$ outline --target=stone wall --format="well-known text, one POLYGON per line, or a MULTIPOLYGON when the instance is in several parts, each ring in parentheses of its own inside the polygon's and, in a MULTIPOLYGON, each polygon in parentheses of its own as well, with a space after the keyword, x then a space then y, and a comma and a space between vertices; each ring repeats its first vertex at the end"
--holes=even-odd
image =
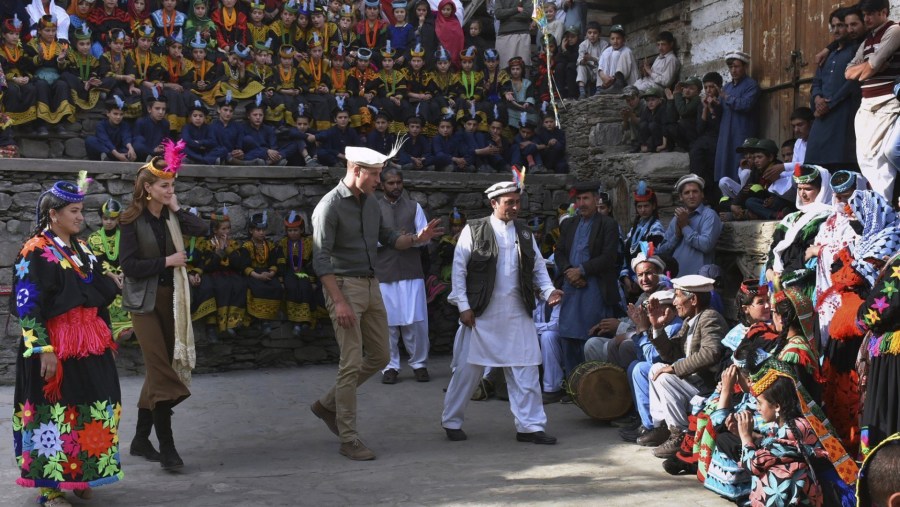
MULTIPOLYGON (((319 168, 214 167, 184 166, 176 183, 179 200, 184 206, 196 206, 204 216, 226 203, 237 235, 246 231, 247 219, 253 212, 269 210, 271 237, 281 237, 282 217, 294 209, 310 214, 318 200, 337 183, 344 170, 319 168)), ((92 162, 89 166, 77 160, 0 160, 0 227, 4 240, 0 244, 0 285, 8 289, 12 282, 12 265, 21 245, 33 226, 35 201, 41 190, 61 179, 75 180, 77 170, 88 169, 93 180, 85 205, 86 235, 100 226, 97 208, 111 196, 127 204, 133 187, 135 165, 109 162, 92 162)), ((296 338, 291 335, 291 326, 285 325, 265 338, 253 330, 242 330, 237 337, 212 344, 207 341, 202 325, 195 326, 198 348, 198 372, 332 362, 337 361, 338 351, 327 322, 323 329, 296 338)), ((429 217, 446 217, 454 207, 474 218, 488 214, 490 209, 482 191, 494 182, 508 179, 507 175, 486 176, 470 174, 407 172, 404 177, 410 196, 419 202, 429 217)), ((528 192, 523 214, 551 216, 558 205, 567 201, 567 176, 527 176, 528 192)), ((7 320, 9 300, 4 296, 0 300, 0 319, 6 323, 0 355, 0 384, 12 382, 19 330, 13 317, 7 320)), ((118 363, 123 374, 133 374, 140 371, 142 363, 137 345, 127 341, 120 349, 118 363)), ((434 323, 433 352, 450 352, 455 326, 434 323)))
POLYGON ((643 3, 635 7, 640 12, 627 13, 629 21, 624 25, 628 34, 627 42, 638 59, 656 56, 656 34, 666 30, 672 32, 677 41, 682 67, 681 75, 685 77, 694 75, 701 76, 706 72, 717 71, 730 81, 723 58, 728 51, 743 48, 743 16, 744 2, 737 0, 684 0, 673 5, 658 9, 651 8, 643 3))

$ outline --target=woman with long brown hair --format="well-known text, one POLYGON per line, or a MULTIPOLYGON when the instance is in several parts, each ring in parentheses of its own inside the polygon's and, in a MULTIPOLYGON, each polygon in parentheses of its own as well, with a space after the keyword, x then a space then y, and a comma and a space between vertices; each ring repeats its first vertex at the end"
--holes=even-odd
POLYGON ((138 403, 139 412, 136 433, 130 448, 131 454, 160 462, 163 469, 170 470, 182 467, 183 463, 175 448, 171 427, 172 408, 191 395, 188 386, 195 356, 190 314, 190 289, 186 270, 187 258, 182 235, 204 235, 208 229, 206 223, 180 206, 174 192, 176 174, 183 158, 183 140, 177 144, 165 139, 165 159, 155 157, 138 170, 131 204, 121 216, 121 265, 125 278, 123 289, 123 308, 132 312, 134 329, 141 347, 145 365, 145 379, 138 403), (154 425, 160 449, 157 453, 148 437, 154 425))

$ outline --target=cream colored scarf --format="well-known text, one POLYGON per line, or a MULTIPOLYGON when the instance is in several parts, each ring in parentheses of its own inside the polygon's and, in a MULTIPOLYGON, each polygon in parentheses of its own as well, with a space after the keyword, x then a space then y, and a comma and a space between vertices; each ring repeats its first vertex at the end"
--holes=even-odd
MULTIPOLYGON (((186 267, 175 267, 174 272, 174 304, 175 336, 173 368, 186 386, 190 386, 191 380, 191 374, 196 362, 196 355, 190 307, 190 288, 186 267)), ((176 213, 168 213, 167 226, 176 251, 181 252, 185 250, 184 241, 176 213)))

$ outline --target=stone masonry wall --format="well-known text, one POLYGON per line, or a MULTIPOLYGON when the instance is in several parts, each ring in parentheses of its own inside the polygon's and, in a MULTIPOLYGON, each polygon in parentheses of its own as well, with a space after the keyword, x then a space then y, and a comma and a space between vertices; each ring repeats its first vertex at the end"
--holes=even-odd
MULTIPOLYGON (((681 77, 700 76, 707 72, 717 71, 730 81, 723 58, 728 51, 743 48, 743 16, 744 2, 737 0, 684 0, 671 6, 660 9, 652 9, 641 3, 639 9, 625 25, 628 36, 627 42, 634 52, 636 58, 654 57, 657 53, 655 37, 657 33, 668 30, 675 36, 679 50, 678 55, 682 63, 681 77)), ((899 5, 900 0, 892 0, 899 5)))

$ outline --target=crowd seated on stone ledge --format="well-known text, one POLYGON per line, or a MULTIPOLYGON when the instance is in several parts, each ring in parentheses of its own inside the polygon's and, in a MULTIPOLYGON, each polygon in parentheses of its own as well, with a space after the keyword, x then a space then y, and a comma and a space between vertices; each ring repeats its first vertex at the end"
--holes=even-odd
POLYGON ((473 21, 465 38, 453 0, 445 1, 439 13, 426 0, 353 2, 198 0, 70 1, 34 0, 30 6, 12 4, 2 14, 2 75, 5 155, 17 154, 9 126, 23 137, 74 136, 65 126, 96 108, 106 116, 84 143, 88 158, 95 160, 143 161, 160 153, 163 137, 182 138, 188 142, 189 160, 194 163, 244 165, 343 165, 346 146, 365 146, 387 154, 400 135, 411 138, 391 164, 411 169, 459 172, 508 173, 510 166, 525 167, 531 174, 568 172, 565 132, 557 126, 545 70, 533 65, 529 45, 507 52, 502 27, 495 50, 479 36, 481 24, 473 21), (436 15, 447 19, 436 24, 436 15))

